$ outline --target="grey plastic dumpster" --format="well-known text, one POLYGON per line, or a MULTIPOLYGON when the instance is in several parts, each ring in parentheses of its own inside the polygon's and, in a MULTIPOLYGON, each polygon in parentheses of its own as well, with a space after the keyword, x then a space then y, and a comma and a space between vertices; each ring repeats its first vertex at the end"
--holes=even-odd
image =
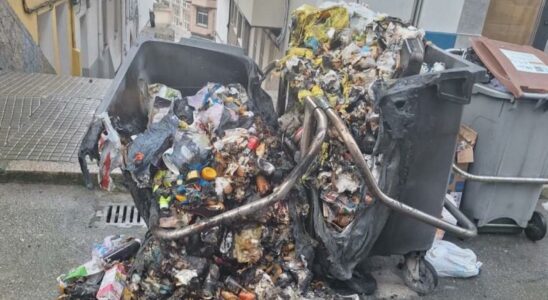
MULTIPOLYGON (((475 84, 471 104, 464 109, 462 123, 471 127, 478 133, 478 140, 475 147, 474 156, 474 161, 468 172, 475 175, 487 175, 501 177, 515 177, 544 178, 548 176, 548 113, 542 99, 523 98, 514 101, 511 94, 498 91, 482 84, 475 84)), ((530 228, 525 232, 530 239, 535 240, 542 238, 546 232, 546 224, 540 213, 534 213, 542 189, 543 183, 496 183, 467 180, 465 187, 461 208, 466 215, 477 222, 478 227, 483 227, 494 221, 493 226, 511 228, 504 219, 510 219, 521 228, 530 228)))

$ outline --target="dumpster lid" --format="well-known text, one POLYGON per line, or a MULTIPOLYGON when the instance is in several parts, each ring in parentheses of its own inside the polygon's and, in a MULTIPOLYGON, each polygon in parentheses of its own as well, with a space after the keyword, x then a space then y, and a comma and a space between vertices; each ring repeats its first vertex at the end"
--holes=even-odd
POLYGON ((475 52, 484 64, 495 77, 517 98, 522 98, 526 92, 535 93, 548 93, 548 55, 530 46, 513 44, 505 42, 493 40, 483 37, 471 38, 472 46, 475 52))

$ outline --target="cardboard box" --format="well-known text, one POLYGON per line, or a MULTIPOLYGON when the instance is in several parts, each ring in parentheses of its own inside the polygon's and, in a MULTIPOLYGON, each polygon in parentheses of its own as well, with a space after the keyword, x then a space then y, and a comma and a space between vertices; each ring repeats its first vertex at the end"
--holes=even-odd
MULTIPOLYGON (((465 125, 461 125, 458 137, 455 161, 458 167, 465 171, 469 169, 469 164, 474 162, 474 149, 477 139, 477 133, 471 128, 465 125)), ((458 208, 460 206, 465 185, 465 178, 458 174, 452 172, 450 176, 447 191, 453 198, 458 208)))
POLYGON ((98 300, 117 300, 121 299, 125 285, 126 276, 126 272, 124 267, 121 263, 114 265, 111 269, 107 270, 103 278, 98 292, 96 296, 98 300))
MULTIPOLYGON (((468 170, 470 163, 474 163, 474 149, 477 139, 477 133, 471 128, 465 125, 461 125, 459 132, 456 151, 454 161, 459 168, 465 171, 468 170)), ((462 200, 462 197, 465 185, 465 178, 458 174, 452 171, 448 183, 447 192, 452 198, 453 204, 459 207, 462 200)), ((453 224, 457 223, 456 219, 443 207, 442 215, 442 219, 453 224)), ((437 228, 435 236, 436 239, 443 239, 445 232, 444 230, 437 228)))

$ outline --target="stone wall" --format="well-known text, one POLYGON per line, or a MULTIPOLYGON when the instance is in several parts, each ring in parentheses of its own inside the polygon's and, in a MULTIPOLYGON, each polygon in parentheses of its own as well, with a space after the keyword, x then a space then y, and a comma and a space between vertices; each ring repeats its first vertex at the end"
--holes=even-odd
POLYGON ((0 70, 4 70, 17 71, 31 73, 55 73, 55 71, 49 63, 39 47, 33 40, 30 34, 21 23, 10 6, 6 1, 0 1, 0 70))

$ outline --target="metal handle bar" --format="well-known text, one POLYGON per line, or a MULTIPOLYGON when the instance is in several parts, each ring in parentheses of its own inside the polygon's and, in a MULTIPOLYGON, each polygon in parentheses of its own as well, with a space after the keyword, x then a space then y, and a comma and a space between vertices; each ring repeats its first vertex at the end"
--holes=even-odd
MULTIPOLYGON (((309 147, 309 151, 303 156, 297 165, 287 177, 284 182, 277 187, 272 194, 253 202, 225 212, 208 219, 202 220, 188 226, 178 229, 170 230, 161 228, 157 226, 151 229, 152 233, 156 236, 163 239, 179 239, 211 228, 222 224, 226 224, 252 214, 281 200, 286 196, 293 187, 299 178, 307 171, 319 152, 326 135, 327 129, 327 119, 323 111, 317 107, 315 103, 310 100, 306 100, 305 103, 313 113, 316 120, 316 132, 309 147)), ((307 124, 303 124, 305 132, 310 129, 311 121, 307 124)))
POLYGON ((396 211, 409 216, 417 220, 452 233, 460 237, 465 238, 473 237, 477 235, 477 229, 475 225, 455 207, 451 207, 447 200, 445 203, 458 221, 465 226, 465 228, 454 225, 445 221, 416 209, 386 195, 378 186, 376 180, 369 169, 368 165, 352 135, 336 111, 330 107, 326 100, 322 98, 314 98, 308 97, 305 99, 314 101, 323 109, 329 120, 334 126, 345 144, 365 181, 367 186, 372 194, 390 208, 396 211))
POLYGON ((453 164, 452 169, 457 173, 467 179, 475 181, 493 183, 507 183, 530 184, 548 184, 548 178, 539 178, 517 177, 490 176, 477 175, 471 174, 461 169, 455 164, 453 164))

